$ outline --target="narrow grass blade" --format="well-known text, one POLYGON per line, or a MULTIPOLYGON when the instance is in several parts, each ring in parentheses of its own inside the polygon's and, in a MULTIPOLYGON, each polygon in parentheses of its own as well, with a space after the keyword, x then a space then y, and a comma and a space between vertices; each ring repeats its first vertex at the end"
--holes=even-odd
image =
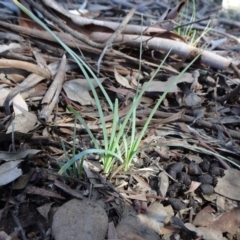
POLYGON ((161 96, 158 101, 155 105, 148 118, 141 131, 140 135, 137 140, 136 143, 135 149, 137 149, 142 139, 146 133, 148 127, 151 120, 159 106, 170 90, 178 81, 178 79, 182 77, 182 76, 190 67, 198 58, 201 54, 200 52, 184 69, 172 82, 167 88, 163 94, 161 96))
POLYGON ((107 150, 97 149, 89 149, 85 150, 76 155, 71 159, 63 166, 62 167, 59 171, 59 174, 63 174, 69 167, 77 161, 79 161, 79 159, 81 159, 85 156, 89 154, 94 154, 92 153, 99 154, 107 154, 112 155, 112 156, 117 158, 118 159, 123 163, 123 159, 118 155, 113 152, 107 150))
POLYGON ((68 108, 74 115, 76 119, 80 120, 79 121, 84 127, 90 137, 93 142, 96 149, 100 149, 101 148, 98 143, 93 134, 91 130, 88 126, 84 120, 76 110, 75 112, 75 109, 71 106, 69 104, 68 108))
MULTIPOLYGON (((145 85, 143 89, 140 92, 138 96, 134 102, 133 102, 131 107, 129 111, 125 117, 125 118, 121 126, 120 127, 119 131, 116 138, 115 145, 119 143, 120 138, 123 136, 126 126, 129 121, 129 120, 132 115, 133 110, 136 109, 139 102, 145 91, 149 85, 150 83, 154 78, 159 71, 162 66, 166 60, 169 55, 171 51, 171 49, 167 54, 164 59, 155 72, 155 73, 149 81, 149 83, 145 85)), ((113 147, 116 148, 116 146, 113 147)))
MULTIPOLYGON (((105 120, 104 122, 104 117, 99 99, 98 95, 91 81, 87 72, 88 71, 98 84, 98 85, 107 101, 112 111, 113 109, 113 105, 107 93, 101 83, 93 72, 83 60, 75 53, 65 44, 42 22, 31 12, 16 0, 14 0, 14 3, 24 12, 31 18, 41 26, 52 35, 73 58, 79 66, 84 75, 88 82, 94 97, 96 103, 100 118, 100 121, 102 125, 103 129, 106 129, 105 120), (86 67, 87 71, 85 69, 86 67)), ((108 149, 108 140, 107 136, 105 132, 103 132, 104 141, 105 145, 105 149, 108 149)))

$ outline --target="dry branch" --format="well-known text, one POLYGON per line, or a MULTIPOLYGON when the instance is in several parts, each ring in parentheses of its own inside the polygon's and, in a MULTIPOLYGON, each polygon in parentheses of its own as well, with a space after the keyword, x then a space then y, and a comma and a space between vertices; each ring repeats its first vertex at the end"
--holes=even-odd
MULTIPOLYGON (((10 106, 9 106, 12 99, 19 93, 24 92, 30 89, 40 82, 45 79, 45 78, 36 74, 31 74, 21 83, 11 90, 11 91, 6 98, 4 102, 4 104, 6 115, 10 115, 10 106)), ((59 67, 59 62, 55 62, 48 65, 48 68, 52 75, 54 75, 56 74, 59 67)), ((66 68, 66 72, 67 71, 71 69, 74 69, 76 65, 74 64, 68 64, 66 68)))
MULTIPOLYGON (((168 52, 170 49, 172 54, 176 54, 182 57, 189 59, 194 59, 197 55, 201 53, 200 59, 202 63, 215 68, 220 69, 224 69, 228 68, 231 63, 231 60, 225 58, 214 53, 194 47, 190 46, 186 43, 172 40, 163 38, 154 38, 143 36, 122 34, 115 39, 114 43, 120 44, 124 44, 132 46, 140 46, 141 42, 143 42, 143 46, 147 47, 152 50, 168 52)), ((94 41, 101 42, 105 42, 111 35, 111 34, 99 32, 95 32, 90 35, 94 41)))
POLYGON ((53 110, 58 101, 59 95, 62 89, 62 87, 65 77, 65 71, 67 62, 66 57, 67 56, 63 55, 60 66, 56 75, 50 87, 47 92, 42 101, 43 104, 45 104, 42 110, 39 115, 39 118, 45 121, 47 121, 53 110))
POLYGON ((51 77, 50 73, 45 70, 42 68, 34 64, 22 61, 15 60, 1 59, 0 60, 0 68, 15 68, 22 69, 41 76, 48 79, 51 77))

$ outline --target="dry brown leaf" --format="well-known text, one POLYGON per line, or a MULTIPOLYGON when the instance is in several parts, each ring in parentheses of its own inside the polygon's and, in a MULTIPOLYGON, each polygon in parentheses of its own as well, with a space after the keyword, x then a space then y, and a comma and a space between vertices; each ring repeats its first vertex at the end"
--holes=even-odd
MULTIPOLYGON (((91 96, 89 92, 90 88, 88 83, 87 80, 83 79, 75 79, 65 83, 63 86, 63 88, 68 98, 81 104, 82 105, 95 105, 95 101, 91 96)), ((96 87, 98 86, 95 80, 92 80, 92 83, 94 87, 96 87)), ((100 79, 99 78, 100 82, 104 82, 104 78, 100 79)))
MULTIPOLYGON (((167 79, 169 80, 162 82, 164 81, 152 81, 148 87, 146 91, 149 92, 162 92, 166 91, 166 90, 172 82, 173 81, 177 78, 177 76, 173 76, 169 78, 167 79)), ((195 80, 194 79, 190 73, 185 73, 178 79, 177 83, 186 82, 191 83, 195 80)), ((168 91, 171 92, 176 92, 180 91, 176 84, 168 91)), ((147 84, 149 83, 147 82, 146 81, 143 85, 143 87, 147 84)))
POLYGON ((38 120, 36 115, 33 113, 29 112, 26 112, 19 114, 15 116, 14 120, 12 122, 9 126, 6 133, 11 133, 14 129, 14 132, 28 133, 30 131, 34 129, 36 124, 38 120))
POLYGON ((132 177, 138 182, 136 186, 138 191, 144 192, 152 190, 151 189, 151 188, 147 182, 141 177, 139 175, 133 174, 132 177))
POLYGON ((18 94, 13 98, 12 103, 13 101, 13 107, 15 115, 21 114, 25 112, 28 112, 28 107, 25 100, 23 98, 20 94, 18 94))
POLYGON ((189 190, 185 192, 185 194, 190 193, 192 193, 202 184, 199 182, 192 181, 190 186, 189 190))
MULTIPOLYGON (((3 161, 7 161, 16 160, 24 158, 29 155, 34 155, 41 151, 42 150, 30 149, 26 149, 26 150, 14 152, 8 152, 0 151, 0 160, 3 161)), ((23 136, 21 136, 22 138, 23 140, 23 136)))
POLYGON ((225 175, 221 178, 218 179, 218 181, 217 185, 214 190, 215 190, 215 192, 228 198, 235 200, 240 201, 240 171, 236 169, 231 169, 233 168, 224 171, 224 173, 225 175))
POLYGON ((26 188, 26 193, 28 194, 32 194, 41 196, 49 198, 50 197, 60 199, 66 199, 59 194, 55 192, 41 188, 36 187, 32 186, 30 186, 26 188))
POLYGON ((169 9, 169 10, 165 18, 163 19, 166 20, 170 19, 172 20, 176 18, 183 7, 185 5, 186 1, 181 1, 179 4, 174 7, 175 8, 169 9))
POLYGON ((186 222, 185 226, 192 231, 194 231, 196 232, 198 237, 200 237, 200 239, 209 240, 228 240, 224 237, 223 237, 221 232, 219 231, 214 230, 207 227, 195 227, 193 224, 187 223, 186 222))
POLYGON ((146 194, 142 193, 143 194, 138 194, 134 195, 136 194, 130 195, 126 195, 125 198, 138 200, 143 201, 147 201, 146 194))
POLYGON ((209 205, 208 206, 202 209, 196 216, 193 222, 194 225, 197 226, 206 227, 210 225, 213 221, 213 217, 212 213, 213 213, 217 212, 209 205))
POLYGON ((48 221, 48 216, 49 212, 51 209, 52 204, 54 204, 54 202, 50 202, 52 203, 47 203, 37 208, 38 212, 48 221))
POLYGON ((219 231, 223 232, 227 232, 233 235, 234 235, 240 226, 240 207, 237 207, 228 212, 224 213, 217 218, 213 223, 209 225, 209 228, 219 231))
POLYGON ((114 74, 115 78, 119 84, 127 88, 134 88, 129 84, 129 80, 128 82, 127 78, 124 77, 117 72, 116 68, 114 68, 114 74))
POLYGON ((54 183, 55 187, 56 186, 65 192, 74 197, 80 199, 84 198, 83 197, 82 193, 81 193, 77 190, 76 189, 72 189, 67 185, 57 180, 55 180, 54 183))
POLYGON ((240 217, 239 219, 240 213, 240 207, 238 207, 234 208, 228 212, 223 213, 219 215, 214 216, 212 213, 216 211, 210 207, 212 206, 208 206, 203 209, 203 210, 199 212, 193 222, 194 225, 203 227, 207 227, 216 231, 225 232, 227 232, 233 235, 235 234, 237 230, 240 226, 240 217))
POLYGON ((19 163, 20 163, 24 160, 18 160, 14 161, 10 161, 5 163, 0 166, 0 186, 6 185, 7 184, 13 181, 18 178, 18 177, 22 175, 22 170, 18 168, 19 163))

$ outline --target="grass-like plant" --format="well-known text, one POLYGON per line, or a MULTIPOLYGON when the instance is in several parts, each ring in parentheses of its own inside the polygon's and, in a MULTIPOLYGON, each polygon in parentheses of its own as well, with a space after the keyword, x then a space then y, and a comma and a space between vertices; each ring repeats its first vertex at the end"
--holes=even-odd
MULTIPOLYGON (((75 177, 81 179, 82 177, 83 168, 83 164, 84 158, 80 159, 78 160, 80 161, 77 161, 70 167, 65 172, 68 176, 75 177)), ((77 128, 76 127, 76 123, 77 119, 75 118, 74 124, 73 139, 71 151, 71 156, 75 156, 76 154, 76 132, 77 128)), ((63 151, 64 151, 64 155, 67 162, 70 161, 71 158, 70 158, 64 142, 61 138, 61 143, 63 151)), ((58 163, 59 167, 61 168, 64 164, 65 163, 58 163)))
POLYGON ((199 42, 201 39, 211 28, 209 28, 210 20, 209 21, 205 28, 200 35, 201 36, 196 37, 197 33, 197 30, 193 28, 191 22, 195 22, 196 18, 196 11, 197 13, 196 6, 196 1, 194 0, 193 1, 187 0, 187 2, 185 6, 184 7, 184 13, 182 14, 180 12, 180 17, 179 21, 176 23, 181 26, 181 25, 183 21, 183 16, 181 16, 181 15, 187 16, 191 15, 188 13, 192 12, 189 22, 191 23, 185 27, 181 27, 177 28, 176 32, 181 36, 186 38, 189 45, 196 47, 199 42))
MULTIPOLYGON (((85 121, 75 109, 71 106, 68 106, 69 110, 73 113, 77 120, 82 124, 92 140, 94 145, 94 149, 87 149, 75 155, 65 163, 58 172, 62 174, 73 164, 78 161, 83 159, 86 155, 94 153, 99 155, 102 163, 104 172, 109 173, 112 169, 114 163, 118 160, 122 164, 124 164, 124 170, 127 171, 132 163, 133 159, 140 150, 141 152, 140 143, 145 135, 150 122, 159 106, 171 88, 177 83, 179 78, 184 74, 198 57, 200 54, 185 67, 185 69, 180 73, 159 98, 139 134, 137 133, 136 122, 136 116, 137 108, 143 95, 151 82, 154 78, 169 55, 171 50, 166 56, 147 84, 138 92, 137 90, 133 100, 130 109, 124 118, 125 119, 120 119, 118 112, 118 100, 117 98, 113 104, 103 86, 89 66, 74 52, 66 45, 42 22, 31 12, 18 2, 14 0, 17 6, 36 22, 52 35, 59 43, 72 57, 78 65, 89 84, 96 103, 103 134, 104 146, 103 148, 99 145, 97 140, 85 121), (96 81, 104 96, 114 116, 112 123, 111 133, 109 136, 107 129, 106 124, 98 95, 91 81, 92 77, 96 81)), ((209 153, 218 156, 216 153, 200 148, 196 147, 196 149, 209 154, 209 153)), ((229 161, 228 159, 224 159, 229 161)))

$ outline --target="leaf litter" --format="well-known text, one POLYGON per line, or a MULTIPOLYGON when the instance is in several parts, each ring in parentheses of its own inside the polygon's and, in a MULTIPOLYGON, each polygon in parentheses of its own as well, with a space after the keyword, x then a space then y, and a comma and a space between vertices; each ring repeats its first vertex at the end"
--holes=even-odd
MULTIPOLYGON (((1 9, 0 58, 1 73, 0 78, 0 140, 0 168, 1 202, 0 233, 3 239, 12 239, 16 236, 21 239, 67 239, 70 235, 75 239, 239 239, 240 226, 239 217, 239 111, 239 42, 233 31, 238 28, 239 13, 233 16, 229 12, 216 10, 213 3, 202 0, 192 5, 184 1, 172 6, 168 1, 152 1, 148 2, 134 1, 113 1, 108 5, 104 1, 83 3, 77 0, 73 6, 65 1, 32 1, 21 1, 27 7, 39 12, 38 16, 52 27, 58 37, 87 63, 95 73, 113 101, 117 97, 119 101, 119 115, 123 120, 130 108, 134 95, 146 85, 169 49, 173 52, 148 87, 136 110, 136 127, 140 131, 158 98, 187 64, 200 52, 200 57, 169 91, 161 105, 156 111, 140 146, 144 146, 136 156, 129 171, 125 172, 120 164, 115 164, 111 175, 103 174, 99 156, 92 154, 81 160, 64 175, 58 175, 59 168, 76 153, 92 148, 92 143, 82 124, 74 123, 74 117, 67 109, 68 104, 78 110, 95 136, 100 145, 104 145, 101 125, 92 92, 82 72, 52 36, 31 20, 10 1, 1 9), (212 27, 198 39, 206 28, 208 20, 212 27), (196 8, 198 13, 196 20, 190 15, 196 8), (17 14, 19 21, 8 18, 13 14, 17 14), (213 20, 211 10, 217 14, 213 20), (74 127, 76 132, 74 141, 74 127)), ((92 83, 100 98, 107 129, 111 132, 113 116, 94 79, 92 83)))

